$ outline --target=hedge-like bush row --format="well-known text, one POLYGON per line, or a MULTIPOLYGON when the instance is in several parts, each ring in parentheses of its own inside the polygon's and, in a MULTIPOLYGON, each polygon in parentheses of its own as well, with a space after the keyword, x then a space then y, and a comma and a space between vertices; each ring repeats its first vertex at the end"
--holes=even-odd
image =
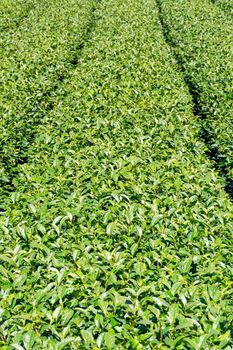
POLYGON ((6 31, 5 35, 1 37, 0 59, 0 111, 1 115, 0 126, 0 146, 1 150, 0 161, 1 167, 0 180, 3 186, 11 187, 11 180, 14 175, 14 171, 16 164, 27 162, 27 149, 37 131, 37 127, 53 106, 53 97, 62 85, 64 80, 69 78, 69 73, 72 69, 80 48, 84 41, 89 30, 89 26, 92 20, 94 1, 77 1, 48 0, 40 2, 15 31, 6 31))
POLYGON ((233 84, 233 53, 232 49, 233 31, 232 21, 215 5, 208 1, 197 0, 191 2, 188 0, 181 0, 175 1, 169 0, 159 1, 161 8, 161 14, 169 36, 179 60, 182 64, 185 76, 197 101, 198 107, 198 111, 202 116, 203 134, 204 138, 208 141, 210 150, 214 153, 218 165, 228 172, 228 176, 233 180, 233 145, 232 141, 233 129, 233 120, 232 116, 233 110, 232 88, 233 84))
POLYGON ((3 350, 21 346, 27 349, 158 349, 231 349, 232 299, 232 246, 233 210, 223 186, 205 155, 205 146, 198 138, 197 120, 193 114, 191 97, 169 49, 165 42, 159 21, 157 8, 153 0, 104 0, 96 14, 98 20, 92 38, 84 49, 72 77, 62 85, 53 110, 48 111, 46 120, 39 126, 33 143, 28 146, 28 164, 18 165, 18 176, 14 179, 15 192, 5 198, 5 213, 1 217, 1 306, 0 345, 3 350))

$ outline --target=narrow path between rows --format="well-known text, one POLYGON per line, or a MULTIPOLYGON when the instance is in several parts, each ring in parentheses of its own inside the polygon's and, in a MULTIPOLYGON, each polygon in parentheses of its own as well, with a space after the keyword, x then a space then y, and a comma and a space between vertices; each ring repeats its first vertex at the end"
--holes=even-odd
POLYGON ((98 18, 98 17, 96 14, 97 9, 101 2, 101 0, 96 0, 95 4, 92 9, 90 19, 86 27, 83 38, 82 42, 77 46, 74 48, 74 52, 70 60, 70 62, 73 66, 75 69, 75 67, 78 63, 80 58, 81 58, 83 48, 88 45, 88 43, 90 40, 95 29, 98 18))

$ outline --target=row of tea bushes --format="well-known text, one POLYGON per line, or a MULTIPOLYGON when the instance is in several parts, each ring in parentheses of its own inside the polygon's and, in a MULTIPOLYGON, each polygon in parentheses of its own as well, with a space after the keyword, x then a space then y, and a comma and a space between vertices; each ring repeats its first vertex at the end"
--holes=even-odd
POLYGON ((231 329, 233 311, 231 303, 232 285, 232 246, 233 210, 222 184, 205 155, 205 145, 198 140, 197 120, 192 113, 191 97, 169 49, 165 42, 159 21, 157 8, 153 0, 103 0, 97 12, 98 20, 92 37, 86 46, 69 82, 63 85, 56 99, 54 109, 49 111, 46 121, 38 126, 34 142, 28 146, 28 164, 18 165, 18 175, 15 181, 15 192, 4 198, 6 211, 1 220, 3 249, 0 253, 2 259, 0 281, 2 288, 0 302, 2 322, 0 328, 1 349, 6 350, 11 343, 17 348, 50 349, 176 349, 180 350, 231 349, 231 329))
POLYGON ((53 98, 65 79, 68 79, 74 65, 74 61, 85 41, 93 15, 94 1, 83 1, 71 0, 67 1, 57 0, 42 0, 15 31, 6 31, 5 35, 0 37, 0 84, 0 111, 1 115, 0 126, 0 145, 1 151, 0 162, 1 166, 0 181, 2 185, 8 189, 12 187, 12 179, 16 165, 27 161, 27 149, 37 131, 37 127, 46 116, 48 111, 53 108, 53 98))
POLYGON ((228 172, 228 176, 233 180, 233 145, 232 141, 233 129, 233 120, 232 116, 233 110, 232 88, 233 84, 233 53, 232 49, 233 33, 233 28, 232 21, 214 4, 206 0, 198 0, 190 2, 189 0, 181 0, 175 1, 169 0, 159 1, 163 23, 179 61, 181 62, 184 73, 197 104, 198 110, 202 117, 201 123, 203 127, 203 135, 209 144, 210 151, 215 154, 215 158, 220 168, 228 172))

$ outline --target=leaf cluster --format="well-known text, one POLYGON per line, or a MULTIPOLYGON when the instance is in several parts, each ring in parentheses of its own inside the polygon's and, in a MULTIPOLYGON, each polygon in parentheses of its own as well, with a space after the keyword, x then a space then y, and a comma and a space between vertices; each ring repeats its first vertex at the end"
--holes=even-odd
POLYGON ((233 3, 229 0, 212 0, 212 2, 218 6, 225 12, 226 12, 226 14, 232 18, 233 14, 233 3))

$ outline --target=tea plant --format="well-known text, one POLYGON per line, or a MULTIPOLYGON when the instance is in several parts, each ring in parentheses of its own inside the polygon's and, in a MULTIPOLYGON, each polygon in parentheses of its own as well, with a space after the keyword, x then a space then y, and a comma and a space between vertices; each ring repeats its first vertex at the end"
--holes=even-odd
POLYGON ((62 84, 64 79, 68 79, 80 47, 85 39, 95 2, 89 1, 79 1, 73 0, 66 2, 59 0, 54 1, 42 0, 38 5, 16 30, 7 31, 4 36, 0 36, 0 52, 1 56, 0 67, 1 76, 0 80, 1 84, 0 107, 1 116, 0 127, 0 145, 1 149, 0 162, 1 166, 0 181, 5 188, 12 188, 12 181, 17 164, 27 161, 27 149, 37 131, 38 124, 42 122, 53 105, 53 97, 62 84))
POLYGON ((233 4, 231 0, 212 0, 214 4, 216 4, 218 6, 230 16, 232 17, 233 15, 233 4))
POLYGON ((180 0, 176 1, 168 0, 163 1, 157 0, 161 7, 161 12, 166 30, 182 67, 186 79, 194 96, 198 113, 200 114, 200 124, 202 124, 202 135, 209 145, 209 151, 213 154, 215 159, 219 166, 233 182, 233 146, 232 142, 233 128, 233 120, 232 116, 233 110, 232 88, 233 84, 233 53, 232 49, 233 31, 232 20, 227 16, 215 5, 208 1, 196 0, 191 2, 187 0, 180 0))
POLYGON ((24 0, 2 0, 0 4, 0 35, 5 35, 6 30, 15 28, 20 25, 24 18, 26 18, 31 11, 40 1, 30 0, 22 1, 24 0))
POLYGON ((27 161, 17 164, 12 182, 13 190, 6 189, 2 194, 2 213, 0 221, 0 273, 0 346, 2 350, 25 349, 145 349, 212 350, 232 348, 232 246, 233 212, 232 204, 224 190, 224 182, 213 169, 213 164, 207 158, 205 144, 199 140, 198 118, 193 114, 193 102, 186 84, 169 47, 165 42, 156 5, 153 0, 103 0, 95 9, 95 23, 93 32, 69 74, 53 95, 53 108, 47 109, 45 103, 41 105, 42 120, 38 124, 32 141, 27 143, 27 161))

